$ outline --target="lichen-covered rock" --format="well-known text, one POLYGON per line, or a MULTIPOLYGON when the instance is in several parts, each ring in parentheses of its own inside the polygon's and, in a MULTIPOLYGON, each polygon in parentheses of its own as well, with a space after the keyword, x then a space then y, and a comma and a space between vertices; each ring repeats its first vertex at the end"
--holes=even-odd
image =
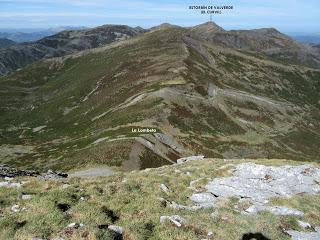
POLYGON ((226 177, 215 178, 205 186, 207 192, 201 193, 195 193, 191 196, 191 200, 198 204, 213 204, 220 198, 224 198, 235 197, 248 200, 252 205, 245 210, 246 213, 256 213, 262 211, 269 211, 276 215, 288 215, 303 216, 303 212, 298 210, 282 206, 268 206, 267 204, 272 197, 289 197, 301 194, 316 194, 320 193, 320 186, 318 183, 320 179, 320 169, 311 165, 285 166, 280 167, 259 165, 252 163, 244 163, 236 166, 232 176, 226 177))
POLYGON ((290 230, 286 232, 291 236, 291 238, 294 240, 319 240, 320 238, 320 227, 316 227, 315 230, 315 232, 302 232, 290 230))
POLYGON ((258 204, 255 204, 246 209, 245 212, 250 213, 255 213, 263 211, 268 211, 274 214, 275 215, 284 215, 282 216, 288 215, 299 216, 303 216, 304 214, 304 213, 300 211, 295 209, 282 206, 266 206, 258 204))

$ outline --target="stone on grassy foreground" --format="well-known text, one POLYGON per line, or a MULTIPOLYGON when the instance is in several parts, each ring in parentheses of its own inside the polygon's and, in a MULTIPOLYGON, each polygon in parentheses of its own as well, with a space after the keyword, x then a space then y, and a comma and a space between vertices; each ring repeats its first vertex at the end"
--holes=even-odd
POLYGON ((303 212, 286 207, 278 206, 268 206, 269 199, 276 197, 291 197, 300 194, 318 194, 320 191, 320 169, 316 168, 311 165, 288 166, 283 166, 279 167, 259 165, 251 163, 244 163, 236 166, 231 177, 227 177, 215 178, 205 186, 207 192, 201 193, 194 193, 191 197, 192 200, 198 204, 207 206, 207 205, 215 203, 218 199, 225 198, 235 197, 248 200, 252 205, 244 211, 247 213, 254 213, 262 211, 269 211, 277 215, 290 215, 303 216, 303 212))
POLYGON ((315 230, 315 232, 307 232, 291 231, 287 231, 287 233, 291 236, 293 240, 319 240, 320 238, 320 227, 316 227, 315 230))

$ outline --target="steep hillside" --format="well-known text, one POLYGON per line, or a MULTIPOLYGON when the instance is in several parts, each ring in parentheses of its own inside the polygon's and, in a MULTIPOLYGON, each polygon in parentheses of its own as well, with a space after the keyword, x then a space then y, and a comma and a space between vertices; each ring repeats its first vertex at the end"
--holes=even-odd
POLYGON ((82 50, 99 47, 112 42, 126 39, 144 32, 144 30, 140 28, 133 28, 121 25, 105 25, 103 26, 91 29, 79 30, 69 30, 63 31, 52 36, 46 37, 35 42, 29 43, 23 43, 4 50, 0 50, 0 74, 3 75, 40 59, 62 56, 73 53, 78 52, 82 50))
POLYGON ((121 167, 126 170, 160 166, 174 162, 178 157, 196 154, 202 154, 208 157, 231 158, 283 158, 301 160, 319 160, 320 126, 320 69, 306 67, 304 62, 294 65, 290 62, 281 62, 263 53, 244 50, 231 46, 224 46, 205 37, 223 30, 213 25, 207 31, 201 26, 189 29, 166 25, 139 36, 103 47, 85 51, 68 56, 40 61, 10 75, 0 78, 0 94, 1 162, 28 167, 66 169, 87 165, 102 164, 121 167), (150 134, 131 131, 139 129, 154 128, 158 132, 150 134), (194 35, 195 29, 203 34, 194 35))

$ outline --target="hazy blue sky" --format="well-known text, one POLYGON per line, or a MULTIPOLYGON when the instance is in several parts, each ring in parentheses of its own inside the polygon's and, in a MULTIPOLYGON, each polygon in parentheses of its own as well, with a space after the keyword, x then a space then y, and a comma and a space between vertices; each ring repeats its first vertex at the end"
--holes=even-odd
POLYGON ((188 9, 189 5, 205 4, 218 5, 233 5, 235 9, 222 15, 217 15, 213 16, 213 20, 218 24, 227 29, 242 29, 266 27, 275 27, 284 32, 320 32, 320 0, 224 0, 201 1, 199 0, 166 0, 162 1, 158 0, 120 0, 116 1, 106 0, 0 0, 0 28, 44 28, 62 26, 95 26, 109 23, 118 24, 124 24, 135 26, 149 27, 165 22, 186 26, 198 24, 209 20, 208 15, 202 15, 197 11, 192 11, 188 9))

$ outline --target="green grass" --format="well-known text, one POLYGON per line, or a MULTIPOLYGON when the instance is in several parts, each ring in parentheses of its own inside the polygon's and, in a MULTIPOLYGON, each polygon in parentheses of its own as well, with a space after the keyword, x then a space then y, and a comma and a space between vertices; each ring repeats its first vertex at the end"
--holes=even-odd
MULTIPOLYGON (((82 235, 87 235, 89 239, 101 239, 110 232, 99 229, 97 225, 114 224, 121 226, 125 229, 124 239, 163 239, 198 239, 209 231, 213 231, 217 239, 239 239, 244 233, 253 232, 260 232, 271 239, 289 239, 280 229, 284 226, 288 229, 301 230, 297 224, 297 218, 276 216, 267 212, 263 212, 255 215, 243 215, 233 209, 238 199, 227 199, 219 203, 216 208, 196 211, 176 210, 163 206, 157 198, 162 197, 181 204, 192 204, 188 198, 192 192, 188 187, 191 180, 203 177, 229 176, 228 168, 221 169, 226 163, 218 159, 204 161, 165 167, 146 171, 127 173, 119 173, 115 176, 86 179, 80 180, 75 178, 58 181, 40 181, 33 178, 23 178, 26 182, 21 189, 10 189, 0 188, 0 207, 3 215, 0 219, 0 239, 27 239, 35 236, 51 238, 61 235, 66 239, 80 239, 82 235), (182 216, 187 220, 187 224, 181 228, 177 228, 168 223, 160 224, 159 219, 161 215, 176 215, 182 216), (65 227, 73 222, 83 223, 85 227, 70 231, 65 227), (10 213, 10 209, 13 204, 18 204, 27 209, 19 213, 10 213), (33 198, 29 200, 20 200, 21 192, 33 194, 33 198), (170 190, 168 196, 158 187, 162 183, 166 184, 170 190), (68 204, 71 208, 65 212, 58 209, 58 204, 68 204), (66 183, 71 186, 63 188, 66 183), (87 199, 82 202, 81 197, 87 199)), ((320 220, 319 196, 298 196, 291 199, 274 199, 271 204, 280 204, 293 207, 304 211, 306 215, 300 219, 319 226, 320 220)), ((265 160, 261 159, 249 161, 269 165, 297 164, 296 162, 280 160, 265 160)), ((207 181, 199 181, 195 187, 202 188, 207 181)), ((240 163, 249 160, 234 160, 227 163, 240 163)))

